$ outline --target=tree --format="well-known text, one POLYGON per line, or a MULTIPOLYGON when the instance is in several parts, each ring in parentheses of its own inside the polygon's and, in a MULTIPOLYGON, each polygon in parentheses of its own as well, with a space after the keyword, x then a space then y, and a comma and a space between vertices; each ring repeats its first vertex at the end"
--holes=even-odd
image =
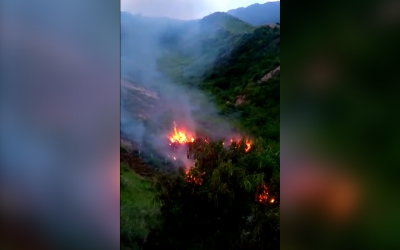
POLYGON ((225 147, 222 141, 209 143, 202 140, 198 140, 188 145, 188 152, 190 157, 196 160, 195 166, 188 171, 182 168, 176 175, 172 176, 161 174, 157 177, 157 187, 159 191, 159 197, 163 204, 162 211, 165 219, 163 232, 158 235, 163 235, 163 239, 157 239, 162 243, 163 247, 168 246, 175 249, 251 249, 264 249, 265 246, 279 248, 279 186, 279 146, 272 143, 267 143, 259 139, 255 141, 247 152, 247 140, 243 138, 240 142, 232 142, 230 146, 225 147))

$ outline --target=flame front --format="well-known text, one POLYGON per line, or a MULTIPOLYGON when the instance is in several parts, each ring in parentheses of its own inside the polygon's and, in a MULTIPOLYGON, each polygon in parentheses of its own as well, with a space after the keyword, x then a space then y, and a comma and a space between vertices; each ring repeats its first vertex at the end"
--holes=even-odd
POLYGON ((248 152, 250 150, 251 146, 251 142, 250 141, 246 141, 246 145, 245 152, 248 152))
POLYGON ((179 143, 183 144, 184 143, 192 142, 194 141, 194 137, 193 136, 189 134, 184 132, 185 131, 177 130, 175 121, 174 123, 174 133, 169 138, 172 143, 179 143))

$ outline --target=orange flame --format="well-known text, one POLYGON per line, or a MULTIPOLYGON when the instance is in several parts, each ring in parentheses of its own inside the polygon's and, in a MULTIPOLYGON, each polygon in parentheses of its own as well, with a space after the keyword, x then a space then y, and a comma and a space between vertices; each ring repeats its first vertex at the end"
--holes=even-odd
POLYGON ((269 203, 273 204, 273 203, 277 202, 276 201, 274 197, 269 197, 268 189, 264 183, 262 187, 258 189, 258 195, 256 197, 256 201, 259 202, 263 203, 268 201, 269 198, 269 203), (260 194, 260 189, 262 189, 261 192, 260 194))
POLYGON ((184 143, 192 142, 194 141, 194 137, 193 136, 189 134, 184 132, 185 131, 177 130, 175 121, 174 123, 174 133, 169 138, 172 143, 179 143, 183 144, 184 143))
POLYGON ((268 190, 266 186, 265 187, 265 183, 262 188, 262 190, 261 194, 260 194, 256 197, 256 201, 263 202, 265 202, 268 198, 268 190))
MULTIPOLYGON (((251 146, 251 141, 250 140, 246 140, 245 144, 246 144, 245 152, 248 152, 251 148, 252 144, 251 146)), ((230 139, 230 141, 232 144, 235 140, 235 142, 239 140, 234 139, 230 139)), ((223 144, 225 145, 224 142, 223 144)))
POLYGON ((250 141, 246 141, 246 145, 245 152, 248 152, 250 150, 251 146, 251 142, 250 141))

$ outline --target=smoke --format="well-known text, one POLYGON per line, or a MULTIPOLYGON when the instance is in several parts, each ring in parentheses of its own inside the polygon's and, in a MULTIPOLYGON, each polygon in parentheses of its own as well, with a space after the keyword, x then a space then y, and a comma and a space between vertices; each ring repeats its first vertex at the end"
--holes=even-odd
MULTIPOLYGON (((173 130, 173 122, 177 123, 177 128, 193 134, 202 135, 214 139, 230 138, 235 133, 233 127, 219 114, 212 97, 199 90, 195 80, 190 81, 188 85, 182 85, 182 75, 187 74, 199 77, 210 68, 218 55, 218 51, 207 51, 205 60, 203 56, 202 44, 200 40, 204 38, 212 40, 218 35, 218 30, 215 26, 206 24, 204 20, 181 21, 170 19, 135 16, 122 12, 121 37, 121 133, 140 145, 148 145, 162 155, 168 155, 168 136, 173 130), (169 75, 180 75, 173 80, 169 75), (190 59, 189 63, 181 62, 190 59), (163 73, 167 69, 170 73, 163 73)), ((182 159, 187 158, 184 153, 182 159)))

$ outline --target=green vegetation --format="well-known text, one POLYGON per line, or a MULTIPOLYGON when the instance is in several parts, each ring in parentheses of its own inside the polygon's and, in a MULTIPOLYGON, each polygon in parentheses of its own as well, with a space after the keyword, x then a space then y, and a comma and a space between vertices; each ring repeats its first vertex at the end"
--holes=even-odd
POLYGON ((280 29, 265 26, 257 29, 252 33, 243 35, 235 47, 228 56, 221 55, 216 61, 213 67, 207 75, 201 86, 216 96, 222 106, 222 113, 226 115, 233 114, 239 112, 241 121, 244 128, 254 136, 260 136, 267 139, 279 140, 280 86, 280 76, 279 72, 267 81, 260 81, 263 76, 277 68, 280 64, 280 29), (243 98, 243 103, 235 105, 238 95, 243 98))
POLYGON ((120 190, 121 222, 121 241, 123 242, 123 246, 128 249, 140 249, 140 245, 144 244, 151 230, 154 230, 159 224, 160 209, 161 205, 156 199, 156 194, 150 181, 143 178, 136 174, 131 170, 130 170, 125 163, 121 163, 120 190))
MULTIPOLYGON (((262 27, 255 28, 237 19, 223 13, 216 13, 198 21, 168 23, 169 29, 159 33, 157 37, 161 42, 157 64, 158 70, 172 78, 176 83, 199 88, 215 98, 222 116, 230 120, 253 138, 250 150, 246 152, 246 141, 234 142, 228 147, 224 147, 220 141, 207 143, 202 140, 189 144, 189 157, 197 161, 188 176, 183 169, 173 173, 162 171, 160 164, 156 164, 159 172, 150 179, 142 179, 129 170, 121 168, 121 244, 128 249, 187 249, 191 250, 234 249, 279 249, 279 236, 280 202, 279 191, 280 181, 279 104, 280 75, 277 69, 280 65, 280 28, 262 27), (255 198, 268 190, 267 200, 262 202, 255 198), (122 212, 123 198, 124 194, 124 204, 130 204, 134 209, 122 212), (154 214, 153 218, 143 217, 139 211, 148 210, 145 214, 154 214), (122 187, 127 178, 131 180, 131 185, 122 187), (275 72, 267 79, 260 81, 269 72, 275 72)), ((151 161, 146 161, 147 167, 154 169, 151 161)), ((141 161, 146 159, 144 152, 141 161)))
POLYGON ((192 81, 194 77, 200 77, 205 73, 207 69, 212 67, 215 61, 216 55, 223 51, 231 49, 240 39, 242 35, 253 32, 254 27, 238 19, 224 13, 215 13, 195 22, 191 22, 184 26, 177 26, 161 33, 160 35, 163 48, 163 56, 159 58, 159 70, 174 78, 178 82, 183 83, 189 80, 192 81))
POLYGON ((216 35, 208 46, 206 42, 199 39, 195 45, 203 48, 196 58, 183 55, 181 51, 175 51, 172 45, 167 45, 172 49, 159 60, 159 69, 170 76, 176 81, 186 85, 197 86, 215 96, 223 115, 230 117, 239 117, 241 128, 254 136, 260 136, 266 139, 279 140, 280 86, 280 75, 279 71, 267 81, 260 81, 266 74, 277 68, 280 64, 280 28, 272 28, 268 26, 262 26, 249 33, 243 33, 227 35, 216 35), (242 97, 243 101, 240 105, 236 105, 238 97, 242 97))
POLYGON ((191 156, 197 159, 196 166, 190 170, 189 178, 182 169, 177 176, 159 175, 157 184, 160 199, 163 203, 162 212, 164 216, 164 227, 158 239, 163 246, 168 246, 172 249, 279 249, 279 148, 275 145, 265 145, 261 142, 256 142, 249 152, 245 152, 245 141, 234 143, 228 148, 224 148, 221 142, 207 143, 200 141, 190 144, 191 156), (255 198, 261 194, 263 185, 268 186, 268 201, 260 202, 255 198), (271 203, 271 199, 275 200, 271 203))
POLYGON ((206 143, 202 141, 196 141, 190 145, 190 157, 198 160, 188 176, 182 168, 177 174, 169 174, 163 173, 157 174, 153 181, 145 180, 135 174, 123 164, 121 168, 121 243, 128 249, 159 249, 167 247, 173 249, 279 249, 279 221, 280 217, 279 206, 279 168, 280 158, 279 147, 277 143, 266 143, 262 140, 255 141, 249 151, 245 152, 245 139, 226 148, 219 142, 206 143), (262 193, 264 184, 267 188, 268 194, 266 202, 261 202, 256 198, 262 193), (158 217, 160 211, 163 218, 158 217), (159 203, 163 204, 160 209, 159 203))

